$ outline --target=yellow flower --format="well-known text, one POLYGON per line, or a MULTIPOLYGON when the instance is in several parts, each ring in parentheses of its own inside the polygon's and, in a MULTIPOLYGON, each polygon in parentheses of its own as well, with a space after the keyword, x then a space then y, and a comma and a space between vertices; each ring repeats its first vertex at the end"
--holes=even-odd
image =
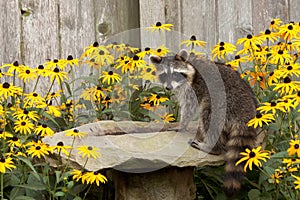
POLYGON ((287 151, 288 155, 291 156, 295 154, 297 154, 298 158, 300 158, 300 147, 299 149, 300 145, 300 140, 290 140, 290 146, 287 151))
POLYGON ((277 71, 279 70, 274 70, 276 71, 272 71, 268 74, 267 81, 268 85, 270 86, 276 83, 278 83, 278 79, 279 80, 281 76, 279 72, 277 71))
POLYGON ((286 41, 290 40, 297 37, 298 33, 299 33, 299 29, 295 24, 291 23, 283 25, 279 29, 279 33, 283 38, 286 41))
POLYGON ((282 83, 278 83, 274 84, 276 86, 272 89, 275 91, 278 91, 281 95, 286 94, 292 94, 294 92, 298 92, 300 88, 299 85, 300 87, 300 82, 298 81, 292 81, 288 76, 286 77, 285 77, 282 83))
POLYGON ((5 131, 2 129, 0 129, 0 139, 4 139, 5 140, 7 138, 12 138, 13 136, 14 135, 10 133, 6 131, 5 131))
POLYGON ((85 136, 86 136, 87 133, 79 131, 78 129, 72 129, 65 131, 66 132, 66 136, 71 137, 76 137, 81 138, 85 136))
POLYGON ((58 153, 61 154, 59 153, 63 153, 68 156, 69 156, 70 152, 69 154, 69 151, 66 150, 71 149, 73 148, 70 146, 65 146, 63 142, 61 141, 59 142, 58 142, 56 146, 53 147, 53 150, 57 150, 58 153))
POLYGON ((287 165, 287 167, 289 167, 295 164, 300 164, 300 159, 294 159, 288 158, 284 158, 282 161, 282 163, 287 165))
POLYGON ((24 65, 21 65, 17 62, 19 61, 14 61, 13 63, 9 64, 5 64, 1 67, 8 67, 8 71, 7 72, 9 73, 18 72, 20 71, 23 66, 24 68, 24 65))
POLYGON ((194 48, 194 47, 198 46, 200 47, 204 47, 206 46, 206 42, 205 41, 197 40, 195 35, 192 35, 190 39, 189 40, 185 40, 180 43, 180 47, 181 45, 185 45, 187 47, 191 46, 192 48, 193 50, 194 48))
POLYGON ((168 123, 173 122, 171 121, 175 121, 174 114, 170 114, 166 113, 165 115, 161 116, 160 116, 163 121, 163 122, 168 123))
POLYGON ((291 76, 295 75, 294 76, 298 77, 300 74, 300 64, 296 63, 292 64, 289 64, 279 69, 278 72, 279 73, 281 77, 291 76))
POLYGON ((101 183, 103 183, 107 182, 107 178, 105 176, 98 172, 85 172, 81 178, 83 178, 81 179, 87 182, 87 184, 91 184, 96 183, 98 187, 101 181, 101 183))
POLYGON ((165 30, 167 31, 171 31, 171 28, 174 26, 171 24, 163 24, 160 22, 158 22, 154 25, 150 25, 152 26, 145 28, 147 29, 152 31, 152 32, 156 31, 160 31, 164 32, 165 30))
POLYGON ((20 139, 18 137, 14 136, 13 138, 12 136, 12 139, 8 141, 9 144, 12 150, 13 147, 21 147, 22 145, 20 139))
POLYGON ((103 66, 113 64, 114 62, 114 57, 109 51, 105 51, 101 50, 98 52, 90 55, 92 62, 93 62, 97 65, 93 65, 94 67, 99 68, 103 66))
POLYGON ((261 45, 262 43, 262 39, 256 36, 254 36, 250 34, 248 34, 246 38, 241 38, 237 40, 237 45, 242 44, 243 44, 245 50, 246 49, 250 49, 255 51, 260 49, 259 48, 257 45, 261 45))
POLYGON ((45 66, 49 69, 53 69, 56 68, 60 69, 64 69, 66 65, 65 66, 65 61, 63 60, 54 59, 50 61, 44 63, 43 66, 45 66))
POLYGON ((284 108, 283 102, 277 102, 279 103, 274 102, 268 103, 270 102, 266 102, 262 104, 263 105, 256 109, 259 111, 264 113, 268 113, 270 110, 272 114, 275 114, 277 110, 279 110, 285 113, 287 111, 284 108))
POLYGON ((67 65, 73 66, 72 67, 80 65, 79 64, 79 59, 73 58, 73 56, 72 55, 68 55, 67 59, 66 59, 64 64, 67 65))
POLYGON ((23 67, 20 71, 19 75, 18 75, 21 80, 26 83, 26 82, 30 83, 28 82, 35 80, 37 78, 37 74, 35 70, 36 69, 33 69, 29 67, 23 67))
POLYGON ((270 24, 270 30, 276 31, 279 30, 279 26, 281 25, 282 21, 278 18, 274 19, 273 19, 270 24))
MULTIPOLYGON (((74 176, 71 178, 77 182, 82 178, 83 173, 79 170, 74 169, 74 170, 69 173, 74 176)), ((83 181, 82 183, 84 183, 83 181)))
POLYGON ((256 147, 258 148, 254 148, 251 150, 247 148, 245 151, 246 152, 242 152, 239 154, 243 156, 240 160, 236 162, 236 166, 245 161, 247 161, 246 162, 244 166, 244 171, 246 172, 248 165, 249 167, 249 169, 252 170, 252 164, 253 164, 259 167, 263 167, 262 166, 260 159, 261 160, 265 162, 267 158, 270 158, 267 152, 263 151, 261 151, 261 146, 256 147))
POLYGON ((260 32, 260 35, 258 37, 263 41, 268 40, 266 41, 271 41, 273 44, 274 42, 279 40, 279 38, 278 34, 273 32, 268 29, 264 32, 260 32))
POLYGON ((14 164, 12 160, 12 158, 8 157, 7 158, 1 157, 0 160, 0 172, 4 174, 5 172, 6 174, 6 169, 12 170, 12 168, 16 168, 17 167, 12 164, 14 164))
POLYGON ((169 52, 169 49, 167 48, 163 45, 160 46, 154 50, 153 54, 154 52, 154 56, 155 55, 162 57, 166 56, 169 52))
POLYGON ((229 54, 233 54, 236 50, 236 49, 235 45, 229 43, 223 42, 219 42, 218 44, 213 47, 212 54, 212 59, 215 59, 217 57, 219 59, 225 59, 225 56, 229 54))
POLYGON ((105 96, 104 91, 108 91, 108 90, 99 86, 93 86, 95 87, 85 89, 81 95, 79 96, 85 100, 94 101, 98 101, 105 96))
POLYGON ((78 154, 82 154, 82 156, 83 158, 87 156, 89 159, 91 156, 95 159, 101 156, 102 155, 98 152, 99 148, 92 146, 81 146, 76 149, 79 150, 78 154))
POLYGON ((293 182, 296 186, 295 185, 295 189, 300 189, 300 177, 296 176, 292 174, 292 176, 297 180, 293 182))
POLYGON ((47 144, 40 142, 42 141, 37 141, 39 142, 30 142, 26 144, 26 146, 30 146, 26 151, 29 155, 30 153, 32 158, 34 158, 36 155, 39 158, 41 158, 41 156, 50 155, 48 154, 53 152, 51 151, 53 151, 51 147, 50 148, 47 144))
POLYGON ((7 82, 2 83, 4 84, 0 84, 0 97, 2 97, 2 96, 6 99, 11 96, 18 95, 20 95, 22 91, 22 89, 18 87, 12 85, 7 82))
POLYGON ((281 182, 278 180, 281 180, 279 179, 283 177, 281 172, 276 171, 275 173, 270 176, 271 180, 271 183, 278 184, 281 182))
POLYGON ((39 116, 37 112, 38 111, 31 111, 20 109, 18 109, 11 115, 15 118, 19 120, 23 118, 28 118, 36 122, 39 120, 39 116))
POLYGON ((255 129, 258 126, 262 127, 263 124, 267 124, 268 126, 268 123, 273 121, 275 120, 273 114, 262 114, 258 112, 256 115, 256 117, 252 119, 248 122, 248 126, 254 126, 255 129))
POLYGON ((149 47, 147 47, 143 50, 145 51, 142 51, 136 54, 138 56, 142 58, 143 58, 147 55, 155 54, 154 53, 154 51, 149 47))
POLYGON ((34 131, 35 134, 38 135, 42 136, 42 137, 46 136, 50 136, 54 135, 54 131, 49 127, 47 126, 49 125, 44 124, 40 124, 42 125, 37 126, 34 131))
POLYGON ((34 128, 34 124, 31 123, 30 119, 26 118, 21 118, 23 119, 15 120, 17 121, 13 124, 15 124, 14 129, 16 132, 20 132, 22 134, 31 134, 31 133, 34 128))
POLYGON ((135 67, 139 68, 139 69, 145 66, 146 64, 146 62, 137 55, 134 55, 131 61, 132 66, 135 67))
POLYGON ((46 77, 50 76, 50 71, 49 67, 44 67, 44 65, 39 65, 37 69, 36 68, 36 72, 39 76, 40 75, 44 77, 46 77))
POLYGON ((154 105, 159 105, 159 104, 169 100, 169 99, 168 97, 164 97, 157 94, 151 94, 151 97, 149 99, 149 103, 153 102, 154 105))
POLYGON ((107 71, 109 72, 104 71, 102 76, 99 77, 102 78, 102 83, 107 82, 107 84, 114 84, 116 82, 120 82, 121 80, 121 76, 118 74, 112 71, 107 71))
POLYGON ((271 64, 278 64, 282 65, 286 63, 291 63, 293 60, 292 56, 289 54, 287 50, 278 50, 275 48, 274 48, 269 52, 271 52, 270 61, 271 64))
POLYGON ((66 79, 68 79, 67 74, 67 73, 62 71, 57 67, 55 68, 51 71, 50 72, 50 80, 51 82, 55 80, 56 78, 58 82, 60 84, 62 83, 60 82, 66 79))

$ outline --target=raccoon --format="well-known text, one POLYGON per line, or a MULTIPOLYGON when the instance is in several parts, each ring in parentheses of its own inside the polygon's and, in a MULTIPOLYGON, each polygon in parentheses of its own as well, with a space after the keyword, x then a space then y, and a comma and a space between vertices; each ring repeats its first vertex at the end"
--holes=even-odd
POLYGON ((256 142, 257 132, 253 127, 248 127, 246 122, 255 117, 256 113, 257 103, 251 88, 244 80, 240 78, 240 74, 224 64, 216 63, 191 55, 186 50, 182 50, 174 56, 160 57, 154 55, 150 56, 150 61, 155 65, 158 80, 162 83, 166 90, 173 90, 178 98, 180 109, 180 122, 179 131, 186 130, 187 126, 197 112, 199 112, 200 118, 197 133, 195 137, 189 144, 193 147, 211 154, 225 154, 225 173, 223 190, 228 198, 236 192, 240 190, 242 181, 244 174, 242 165, 235 166, 235 164, 240 158, 240 152, 245 151, 246 148, 253 148, 256 142), (213 78, 215 74, 219 74, 222 84, 216 87, 216 83, 212 84, 212 86, 208 87, 210 82, 218 81, 213 78), (218 110, 222 111, 226 114, 219 116, 218 110), (210 124, 216 119, 221 123, 210 124), (223 91, 223 94, 218 94, 218 90, 223 91), (211 72, 215 69, 214 73, 211 72))

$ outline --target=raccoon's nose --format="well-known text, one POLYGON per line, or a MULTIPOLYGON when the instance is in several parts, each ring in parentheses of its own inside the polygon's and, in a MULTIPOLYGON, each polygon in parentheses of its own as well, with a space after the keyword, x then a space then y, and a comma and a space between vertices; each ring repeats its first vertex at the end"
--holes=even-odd
POLYGON ((170 86, 166 86, 167 91, 168 90, 172 90, 173 89, 172 85, 168 85, 170 86))

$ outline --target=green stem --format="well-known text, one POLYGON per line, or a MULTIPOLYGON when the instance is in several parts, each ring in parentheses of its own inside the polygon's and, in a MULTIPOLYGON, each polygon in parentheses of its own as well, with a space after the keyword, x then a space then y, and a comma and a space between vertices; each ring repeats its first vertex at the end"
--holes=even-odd
POLYGON ((84 169, 86 165, 89 159, 89 158, 88 156, 83 166, 84 169))
POLYGON ((83 196, 83 200, 85 200, 86 196, 89 192, 92 186, 92 185, 91 183, 88 189, 85 193, 84 198, 83 196))
POLYGON ((52 88, 54 84, 56 78, 54 78, 47 93, 45 97, 47 98, 48 94, 49 95, 52 88))
POLYGON ((42 75, 39 75, 36 81, 36 83, 34 87, 33 91, 34 93, 37 87, 38 81, 39 83, 40 77, 42 75))
POLYGON ((1 200, 4 200, 4 187, 3 189, 4 185, 3 182, 4 178, 4 174, 2 172, 0 176, 0 180, 1 184, 0 182, 1 188, 1 200))

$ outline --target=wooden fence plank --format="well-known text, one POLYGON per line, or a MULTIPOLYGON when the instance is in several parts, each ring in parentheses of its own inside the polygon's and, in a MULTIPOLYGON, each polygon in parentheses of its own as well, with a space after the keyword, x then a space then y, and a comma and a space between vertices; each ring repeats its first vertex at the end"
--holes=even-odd
POLYGON ((28 16, 23 16, 23 22, 22 20, 23 30, 23 41, 24 61, 26 65, 35 66, 46 61, 46 59, 53 59, 59 57, 59 44, 58 21, 58 9, 57 2, 52 0, 38 1, 40 0, 33 0, 29 1, 22 1, 22 9, 31 11, 28 16))
POLYGON ((269 23, 275 18, 279 18, 285 23, 289 22, 289 17, 288 0, 277 0, 276 2, 272 0, 252 0, 253 4, 253 18, 254 34, 258 34, 260 31, 264 31, 265 30, 269 27, 269 23))
POLYGON ((227 42, 231 43, 235 43, 236 34, 235 30, 237 21, 237 14, 234 12, 236 11, 235 4, 236 3, 235 0, 229 0, 223 1, 225 0, 221 0, 219 1, 218 2, 218 25, 219 41, 227 42))
POLYGON ((182 0, 182 11, 181 15, 182 19, 181 18, 182 26, 182 32, 189 37, 195 35, 197 39, 203 40, 207 42, 207 47, 204 51, 209 54, 212 46, 216 44, 217 40, 218 33, 217 28, 217 17, 216 12, 217 6, 214 1, 208 0, 199 1, 197 0, 182 0))
POLYGON ((236 5, 236 17, 237 21, 235 29, 236 34, 235 43, 238 38, 246 37, 249 34, 253 34, 252 14, 252 12, 256 12, 252 9, 252 1, 238 0, 235 1, 236 5))
POLYGON ((18 4, 18 0, 10 0, 12 1, 1 0, 0 3, 0 39, 1 43, 0 48, 0 65, 4 64, 5 63, 11 63, 17 60, 21 62, 20 46, 20 42, 21 28, 20 30, 21 22, 20 18, 21 16, 21 11, 19 8, 18 4))
POLYGON ((299 0, 289 0, 289 19, 290 21, 299 22, 300 20, 300 4, 299 0))

